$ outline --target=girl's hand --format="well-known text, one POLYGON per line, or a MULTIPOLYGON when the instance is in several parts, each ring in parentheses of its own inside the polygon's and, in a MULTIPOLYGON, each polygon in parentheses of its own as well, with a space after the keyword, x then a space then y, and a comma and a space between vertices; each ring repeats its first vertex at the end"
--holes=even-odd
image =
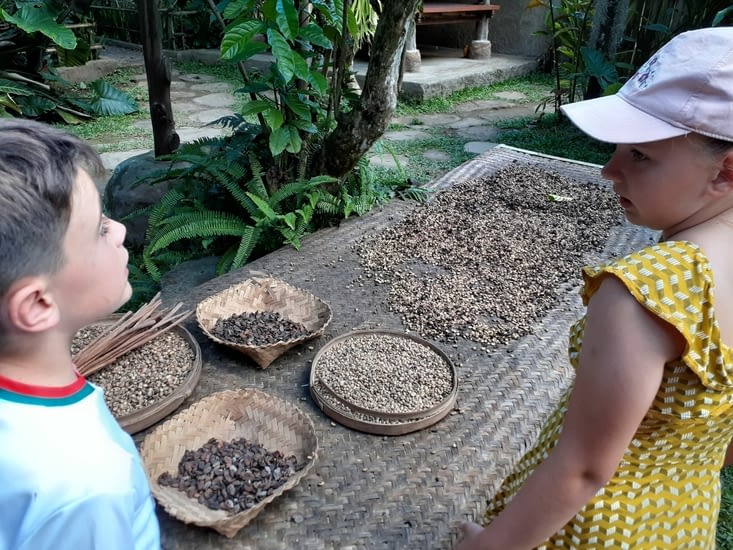
POLYGON ((470 550, 479 548, 477 540, 479 535, 483 532, 483 527, 475 523, 465 522, 461 524, 462 538, 460 542, 454 547, 454 550, 470 550))

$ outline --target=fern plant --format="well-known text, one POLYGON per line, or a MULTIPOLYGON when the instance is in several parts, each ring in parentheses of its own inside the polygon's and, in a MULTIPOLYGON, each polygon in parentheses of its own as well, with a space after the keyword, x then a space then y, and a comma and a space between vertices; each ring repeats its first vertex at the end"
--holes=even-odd
POLYGON ((219 274, 241 267, 254 254, 266 253, 284 244, 300 248, 302 236, 313 230, 313 219, 321 186, 337 183, 334 177, 320 176, 283 185, 271 192, 265 184, 262 164, 254 152, 257 148, 257 128, 231 119, 228 123, 239 129, 231 138, 205 138, 183 146, 168 158, 172 163, 152 181, 171 181, 169 189, 159 201, 143 211, 148 215, 148 230, 142 256, 143 267, 153 280, 159 281, 163 274, 184 260, 209 254, 222 257, 216 269, 219 274))

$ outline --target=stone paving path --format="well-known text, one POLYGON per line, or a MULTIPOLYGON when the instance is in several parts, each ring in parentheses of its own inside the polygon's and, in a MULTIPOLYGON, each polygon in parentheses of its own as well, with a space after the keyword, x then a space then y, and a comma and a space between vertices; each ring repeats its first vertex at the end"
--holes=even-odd
MULTIPOLYGON (((499 99, 467 102, 457 107, 454 112, 396 117, 392 121, 400 128, 386 133, 383 138, 388 141, 414 140, 432 137, 428 130, 439 128, 448 136, 464 140, 464 151, 478 155, 495 146, 496 128, 493 123, 499 120, 534 114, 535 105, 523 104, 524 94, 510 91, 497 94, 499 99)), ((176 128, 182 142, 192 141, 198 138, 221 135, 225 130, 208 124, 224 116, 234 113, 237 101, 230 83, 218 81, 215 77, 205 74, 182 74, 174 71, 171 86, 171 99, 176 128)), ((408 166, 410 161, 408 157, 378 151, 376 147, 370 155, 370 159, 373 164, 385 167, 408 166)), ((102 156, 106 169, 111 173, 118 164, 128 158, 148 152, 148 149, 132 149, 126 151, 104 152, 102 156)), ((426 150, 421 153, 427 160, 444 161, 449 159, 448 153, 440 150, 426 150)), ((140 87, 147 86, 143 65, 138 61, 140 72, 133 78, 140 87)), ((140 120, 133 125, 152 130, 151 120, 140 120)), ((124 60, 128 64, 135 64, 135 58, 124 60)), ((97 143, 101 146, 109 149, 109 144, 97 143)))

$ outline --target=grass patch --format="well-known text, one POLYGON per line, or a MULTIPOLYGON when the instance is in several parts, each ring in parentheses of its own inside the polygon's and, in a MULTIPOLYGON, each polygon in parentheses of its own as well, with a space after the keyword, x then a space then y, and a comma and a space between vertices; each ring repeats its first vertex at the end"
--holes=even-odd
POLYGON ((411 140, 398 140, 392 141, 384 139, 378 141, 372 148, 372 152, 383 156, 401 157, 409 160, 409 163, 399 163, 396 169, 372 166, 374 173, 375 179, 385 178, 390 181, 397 179, 402 181, 411 180, 417 184, 425 184, 443 175, 447 172, 474 157, 475 155, 464 152, 464 141, 442 135, 439 129, 428 129, 435 136, 427 139, 411 140), (424 152, 434 150, 447 154, 448 158, 443 160, 428 159, 424 157, 424 152))
POLYGON ((130 115, 110 116, 100 117, 78 125, 62 125, 63 129, 67 130, 86 140, 94 142, 106 138, 116 141, 133 138, 143 138, 148 136, 152 138, 150 129, 142 129, 132 125, 136 122, 149 120, 149 112, 142 110, 138 113, 130 115))
POLYGON ((579 130, 565 118, 560 120, 554 113, 544 115, 540 117, 526 117, 497 122, 496 125, 500 130, 497 140, 504 144, 545 154, 597 164, 605 164, 610 158, 614 149, 613 145, 594 140, 579 130))
POLYGON ((228 82, 235 85, 243 85, 243 78, 236 65, 223 62, 219 62, 215 64, 211 64, 193 60, 188 60, 184 61, 178 60, 173 62, 175 70, 183 74, 191 73, 192 74, 206 74, 215 77, 221 81, 228 82))
POLYGON ((515 100, 515 103, 541 105, 551 97, 551 92, 554 86, 552 76, 547 74, 534 73, 524 77, 512 79, 486 86, 468 88, 454 92, 445 97, 437 97, 422 101, 407 99, 400 100, 395 114, 397 116, 405 116, 423 114, 452 112, 456 105, 470 101, 503 99, 499 94, 503 92, 519 92, 525 95, 524 99, 515 100))

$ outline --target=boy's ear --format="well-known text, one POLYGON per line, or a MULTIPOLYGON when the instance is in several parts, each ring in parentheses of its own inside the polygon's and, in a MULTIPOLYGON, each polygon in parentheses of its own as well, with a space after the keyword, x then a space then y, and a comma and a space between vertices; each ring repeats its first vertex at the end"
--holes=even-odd
POLYGON ((25 332, 41 332, 54 327, 59 321, 58 308, 48 292, 43 279, 38 277, 30 277, 16 282, 6 295, 7 316, 11 326, 15 329, 25 332))

